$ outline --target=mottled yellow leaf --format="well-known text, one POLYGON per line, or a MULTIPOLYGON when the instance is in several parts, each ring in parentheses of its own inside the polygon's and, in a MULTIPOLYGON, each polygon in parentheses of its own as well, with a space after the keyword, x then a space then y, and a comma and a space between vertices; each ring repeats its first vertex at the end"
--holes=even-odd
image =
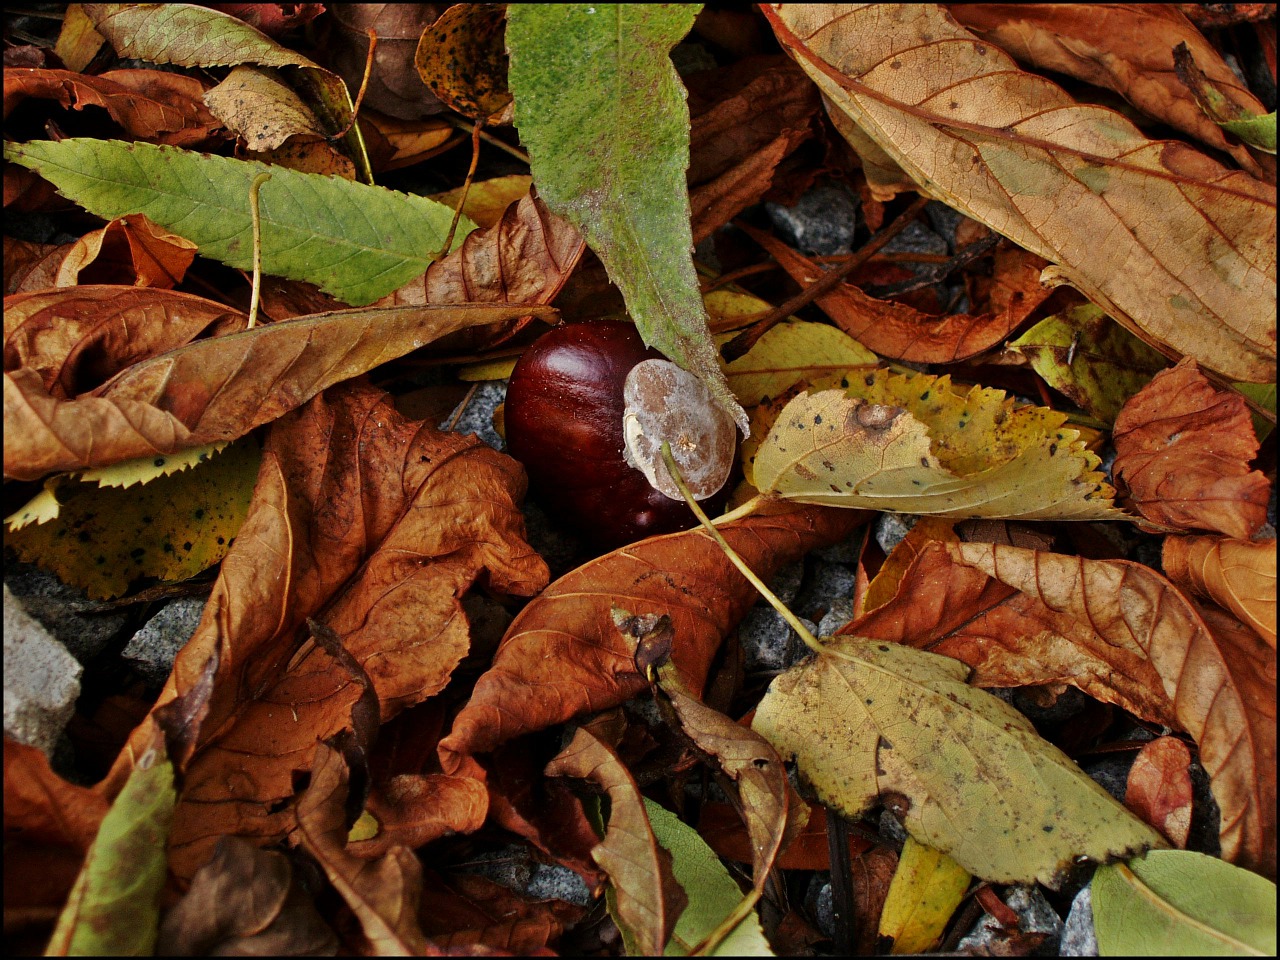
POLYGON ((965 895, 971 878, 968 872, 950 857, 908 837, 905 843, 881 913, 878 933, 882 937, 893 938, 892 954, 922 953, 930 949, 941 936, 948 922, 965 895))
POLYGON ((735 395, 745 407, 751 407, 770 397, 775 397, 797 382, 835 376, 860 367, 876 367, 880 358, 838 328, 824 323, 794 321, 780 323, 764 334, 746 354, 724 366, 724 372, 735 395))

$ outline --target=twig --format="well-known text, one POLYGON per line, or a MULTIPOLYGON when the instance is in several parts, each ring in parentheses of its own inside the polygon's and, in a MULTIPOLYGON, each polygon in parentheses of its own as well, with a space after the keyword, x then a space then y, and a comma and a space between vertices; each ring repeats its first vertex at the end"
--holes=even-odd
POLYGON ((939 282, 955 271, 962 268, 994 248, 1002 238, 999 234, 993 233, 968 245, 953 256, 921 272, 911 279, 900 283, 867 287, 865 292, 871 297, 882 298, 904 294, 939 282))
MULTIPOLYGON (((480 132, 480 138, 494 146, 503 150, 527 165, 531 163, 527 153, 507 143, 487 132, 480 132)), ((444 119, 456 127, 474 135, 476 126, 460 117, 452 115, 445 115, 444 119)))
POLYGON ((722 346, 721 354, 725 360, 730 362, 746 354, 764 334, 779 322, 832 290, 847 277, 868 261, 876 252, 914 220, 928 202, 928 197, 919 197, 888 226, 884 228, 842 266, 825 274, 790 300, 747 327, 737 336, 722 346))
POLYGON ((832 911, 834 930, 835 955, 853 956, 854 950, 852 868, 849 849, 849 833, 847 823, 839 813, 827 806, 825 810, 829 858, 831 870, 832 911))

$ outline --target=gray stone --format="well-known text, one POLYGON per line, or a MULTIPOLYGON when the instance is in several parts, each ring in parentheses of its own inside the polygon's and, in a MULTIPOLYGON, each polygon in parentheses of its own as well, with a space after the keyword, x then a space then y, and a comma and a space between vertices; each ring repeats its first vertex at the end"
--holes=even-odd
POLYGON ((1073 901, 1063 926, 1059 947, 1059 956, 1099 956, 1099 948, 1094 925, 1091 902, 1091 886, 1086 886, 1077 895, 1073 901))
POLYGON ((817 559, 833 563, 856 565, 863 551, 864 528, 829 546, 812 551, 811 555, 817 559))
POLYGON ((888 810, 882 810, 879 821, 879 834, 882 839, 898 847, 904 844, 908 835, 906 829, 894 814, 888 810))
POLYGON ((955 253, 955 241, 957 229, 962 221, 966 219, 962 213, 938 201, 930 201, 926 206, 924 211, 927 219, 934 232, 946 241, 950 252, 955 253))
POLYGON ((123 648, 122 657, 133 662, 135 670, 153 687, 163 685, 172 669, 175 657, 193 634, 204 610, 206 600, 198 597, 185 597, 171 601, 145 624, 123 648))
POLYGON ((884 513, 879 516, 875 524, 875 534, 876 541, 887 556, 898 546, 919 519, 917 515, 884 513))
MULTIPOLYGON (((1018 927, 1024 933, 1044 933, 1048 936, 1032 955, 1040 956, 1057 956, 1059 938, 1063 929, 1063 922, 1039 890, 1033 886, 1016 886, 1010 888, 1004 901, 1018 915, 1018 927)), ((1002 939, 1003 929, 991 915, 984 915, 973 928, 957 945, 957 952, 972 955, 990 955, 990 951, 982 949, 996 944, 1002 939)))
POLYGON ((3 597, 4 665, 3 715, 5 736, 35 747, 50 756, 74 708, 80 689, 81 665, 45 627, 28 613, 23 604, 5 584, 3 597))
POLYGON ((13 595, 21 600, 25 609, 65 646, 69 653, 85 666, 104 650, 121 629, 128 618, 124 612, 86 613, 79 611, 87 602, 83 592, 62 582, 54 575, 31 564, 15 563, 6 565, 4 582, 13 595))
POLYGON ((544 864, 538 863, 524 891, 528 897, 541 900, 553 899, 564 901, 586 907, 592 900, 590 889, 580 875, 566 867, 556 864, 544 864))
POLYGON ((531 860, 527 847, 519 844, 512 844, 506 847, 483 854, 458 869, 462 872, 480 875, 510 889, 523 890, 527 888, 534 872, 534 865, 531 860))
POLYGON ((824 637, 831 636, 853 619, 853 602, 851 598, 841 598, 834 601, 826 613, 818 623, 818 637, 824 637))
POLYGON ((795 599, 803 582, 804 574, 804 563, 802 559, 784 567, 773 577, 768 586, 784 604, 791 604, 795 599))
POLYGON ((465 407, 462 414, 453 428, 453 432, 477 435, 481 441, 498 451, 505 451, 505 442, 497 432, 493 424, 494 410, 504 401, 507 387, 506 380, 481 382, 465 407))
POLYGON ((855 589, 856 575, 854 568, 849 565, 815 561, 810 568, 809 574, 792 608, 799 616, 816 621, 823 617, 840 602, 846 601, 851 603, 855 589))
POLYGON ((817 885, 816 893, 812 894, 809 910, 815 921, 817 927, 822 934, 831 939, 835 939, 835 930, 833 900, 833 889, 830 882, 825 882, 823 878, 829 875, 824 872, 814 878, 813 883, 817 885))
POLYGON ((785 243, 804 252, 818 256, 829 256, 847 253, 851 250, 859 219, 859 203, 849 190, 840 184, 828 183, 819 185, 808 191, 792 208, 773 203, 764 205, 770 219, 785 243))
MULTIPOLYGON (((745 668, 749 671, 772 670, 782 670, 790 666, 790 658, 798 653, 807 649, 785 620, 771 607, 761 603, 752 608, 743 620, 739 628, 739 636, 744 655, 745 668)), ((808 630, 816 634, 816 624, 800 618, 808 630)))
POLYGON ((1080 764, 1081 768, 1120 803, 1123 804, 1126 791, 1128 774, 1136 755, 1109 754, 1096 759, 1088 760, 1080 764))
POLYGON ((578 566, 590 555, 584 541, 551 519, 548 515, 533 499, 526 497, 521 509, 526 523, 526 538, 529 545, 547 562, 553 581, 578 566))
POLYGON ((883 252, 918 253, 945 255, 950 253, 948 242, 928 227, 916 220, 909 224, 896 236, 889 240, 883 248, 883 252))

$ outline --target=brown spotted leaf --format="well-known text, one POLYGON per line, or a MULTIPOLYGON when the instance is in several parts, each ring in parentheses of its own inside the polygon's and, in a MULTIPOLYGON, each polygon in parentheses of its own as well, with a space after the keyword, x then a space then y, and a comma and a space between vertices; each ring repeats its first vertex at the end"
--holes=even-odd
POLYGON ((1184 529, 1210 529, 1238 539, 1248 539, 1265 522, 1270 483, 1260 471, 1250 471, 1248 465, 1259 450, 1245 401, 1236 393, 1215 389, 1198 370, 1195 361, 1186 357, 1177 366, 1158 375, 1122 407, 1113 427, 1113 441, 1117 451, 1113 474, 1128 487, 1131 503, 1146 519, 1184 529))

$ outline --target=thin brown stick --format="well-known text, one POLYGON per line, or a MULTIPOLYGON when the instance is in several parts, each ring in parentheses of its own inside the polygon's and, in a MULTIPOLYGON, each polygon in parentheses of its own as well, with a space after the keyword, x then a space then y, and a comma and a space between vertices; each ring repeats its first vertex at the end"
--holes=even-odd
POLYGON ((443 256, 450 251, 458 224, 470 190, 478 164, 481 133, 483 125, 483 120, 479 120, 473 128, 472 137, 472 156, 468 172, 464 181, 462 192, 452 218, 449 230, 439 256, 443 256))
MULTIPOLYGON (((486 132, 479 133, 480 138, 491 145, 503 150, 526 164, 530 164, 530 159, 527 153, 486 132)), ((475 125, 456 115, 445 115, 444 119, 456 127, 474 135, 475 125)))
POLYGON ((353 105, 351 120, 342 130, 334 134, 329 140, 335 142, 346 137, 357 121, 358 114, 367 90, 372 71, 378 38, 374 30, 370 28, 366 31, 369 42, 369 46, 364 71, 359 89, 353 105))
POLYGON ((869 260, 876 252, 914 220, 927 204, 929 198, 919 197, 889 225, 880 231, 842 266, 826 273, 819 279, 782 305, 747 327, 737 336, 722 346, 721 353, 725 360, 730 362, 746 354, 764 334, 776 324, 835 288, 842 281, 869 260))

